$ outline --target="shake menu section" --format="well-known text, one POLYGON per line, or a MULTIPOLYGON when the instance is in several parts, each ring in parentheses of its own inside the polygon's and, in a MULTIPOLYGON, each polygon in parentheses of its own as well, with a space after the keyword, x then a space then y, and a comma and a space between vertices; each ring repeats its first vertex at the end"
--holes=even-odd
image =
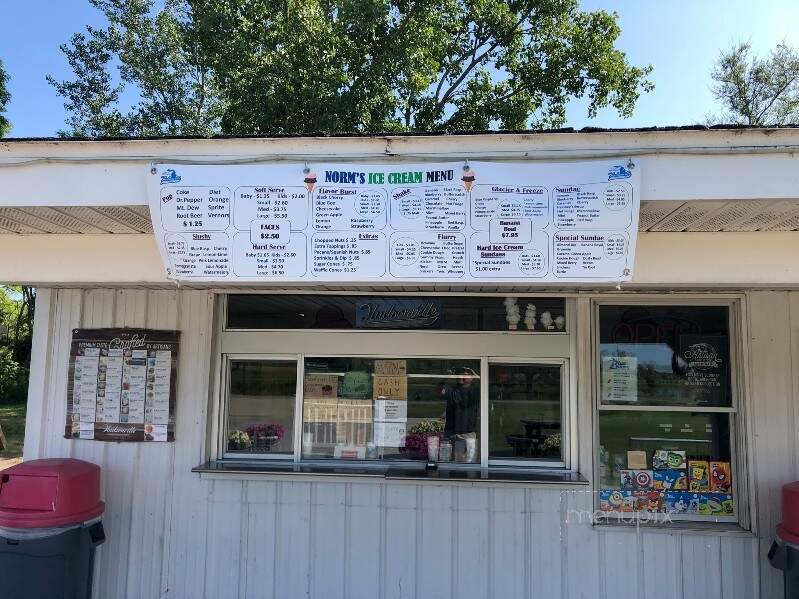
POLYGON ((77 329, 73 330, 70 356, 65 437, 70 438, 109 441, 142 441, 165 442, 174 440, 175 410, 175 388, 179 339, 179 332, 142 329, 77 329))
POLYGON ((605 160, 563 163, 497 162, 388 164, 160 165, 148 172, 148 195, 154 230, 169 278, 181 281, 298 282, 483 282, 544 283, 618 282, 632 279, 640 201, 640 169, 633 162, 605 160))

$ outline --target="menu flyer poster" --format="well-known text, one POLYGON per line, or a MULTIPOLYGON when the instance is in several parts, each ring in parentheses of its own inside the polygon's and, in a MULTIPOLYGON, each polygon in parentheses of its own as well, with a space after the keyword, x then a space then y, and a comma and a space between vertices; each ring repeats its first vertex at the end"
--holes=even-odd
POLYGON ((125 442, 172 442, 175 437, 176 380, 180 331, 125 328, 73 329, 69 363, 65 438, 125 442))
POLYGON ((638 401, 638 361, 636 356, 603 356, 601 360, 601 402, 606 403, 615 403, 619 402, 630 403, 638 401))
POLYGON ((309 373, 305 375, 304 386, 304 396, 310 398, 335 398, 338 394, 338 375, 309 373))
POLYGON ((728 337, 717 335, 682 334, 679 340, 679 354, 678 365, 683 383, 699 396, 701 403, 713 405, 728 405, 729 401, 727 394, 728 385, 729 341, 728 337))
POLYGON ((640 205, 640 165, 631 160, 605 159, 579 162, 516 161, 512 162, 348 163, 276 163, 243 165, 153 164, 147 171, 147 195, 155 235, 168 278, 178 281, 321 284, 327 281, 358 283, 419 283, 456 282, 464 284, 509 283, 536 284, 628 281, 632 278, 640 205))

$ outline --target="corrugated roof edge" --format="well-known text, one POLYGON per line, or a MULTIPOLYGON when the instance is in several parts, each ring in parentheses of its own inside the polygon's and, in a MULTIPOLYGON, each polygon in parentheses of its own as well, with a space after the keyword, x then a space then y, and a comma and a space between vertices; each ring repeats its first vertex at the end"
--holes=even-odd
POLYGON ((120 137, 18 137, 0 138, 0 143, 28 142, 43 141, 49 142, 124 141, 143 141, 209 139, 256 139, 324 137, 330 138, 353 137, 365 138, 388 137, 491 135, 508 135, 573 134, 639 133, 685 131, 775 130, 782 129, 799 129, 799 124, 760 126, 724 124, 711 126, 699 125, 667 126, 658 126, 635 128, 614 128, 584 127, 578 130, 570 127, 556 129, 534 130, 471 130, 450 132, 428 131, 404 132, 310 132, 299 134, 242 135, 186 136, 142 136, 120 137))

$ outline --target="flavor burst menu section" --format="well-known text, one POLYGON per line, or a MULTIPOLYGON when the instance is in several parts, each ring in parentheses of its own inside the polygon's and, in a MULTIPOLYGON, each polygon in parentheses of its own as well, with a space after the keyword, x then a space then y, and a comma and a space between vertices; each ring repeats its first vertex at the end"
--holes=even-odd
POLYGON ((299 282, 464 282, 565 283, 626 281, 632 278, 640 199, 640 169, 631 161, 604 160, 566 163, 514 162, 456 162, 413 164, 380 164, 154 165, 148 173, 148 196, 154 230, 169 278, 184 281, 299 282))
POLYGON ((70 357, 65 436, 69 438, 105 441, 142 441, 165 442, 174 440, 175 410, 175 389, 179 332, 142 329, 74 329, 70 357))

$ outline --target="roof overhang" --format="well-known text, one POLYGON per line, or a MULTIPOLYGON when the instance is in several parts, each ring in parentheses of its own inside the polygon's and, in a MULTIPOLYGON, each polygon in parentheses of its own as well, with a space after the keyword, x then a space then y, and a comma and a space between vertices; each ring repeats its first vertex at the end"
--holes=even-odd
MULTIPOLYGON (((434 160, 567 161, 610 157, 635 158, 641 163, 641 206, 639 251, 647 271, 636 268, 635 284, 686 284, 799 285, 799 276, 792 264, 799 253, 799 156, 799 128, 767 129, 618 131, 583 133, 531 133, 389 136, 112 140, 0 140, 0 255, 26 256, 22 263, 0 267, 0 280, 55 284, 61 282, 87 283, 91 271, 60 275, 23 276, 26 260, 36 272, 30 252, 35 243, 54 252, 103 253, 98 243, 112 252, 134 250, 157 259, 146 195, 146 178, 150 165, 157 162, 227 164, 318 161, 403 162, 434 160), (735 268, 706 263, 707 251, 723 249, 725 260, 748 265, 751 260, 733 249, 743 244, 763 246, 753 254, 761 263, 770 259, 775 266, 757 274, 734 276, 735 268), (655 259, 665 261, 666 271, 651 267, 655 259), (662 233, 683 232, 677 249, 676 238, 662 233), (70 242, 81 235, 98 239, 70 242), (682 260, 684 277, 675 270, 682 260), (695 266, 705 274, 690 273, 695 266), (686 234, 713 233, 710 237, 686 234)), ((148 264, 138 271, 131 265, 123 277, 115 273, 95 277, 95 282, 167 284, 160 264, 148 264)))

